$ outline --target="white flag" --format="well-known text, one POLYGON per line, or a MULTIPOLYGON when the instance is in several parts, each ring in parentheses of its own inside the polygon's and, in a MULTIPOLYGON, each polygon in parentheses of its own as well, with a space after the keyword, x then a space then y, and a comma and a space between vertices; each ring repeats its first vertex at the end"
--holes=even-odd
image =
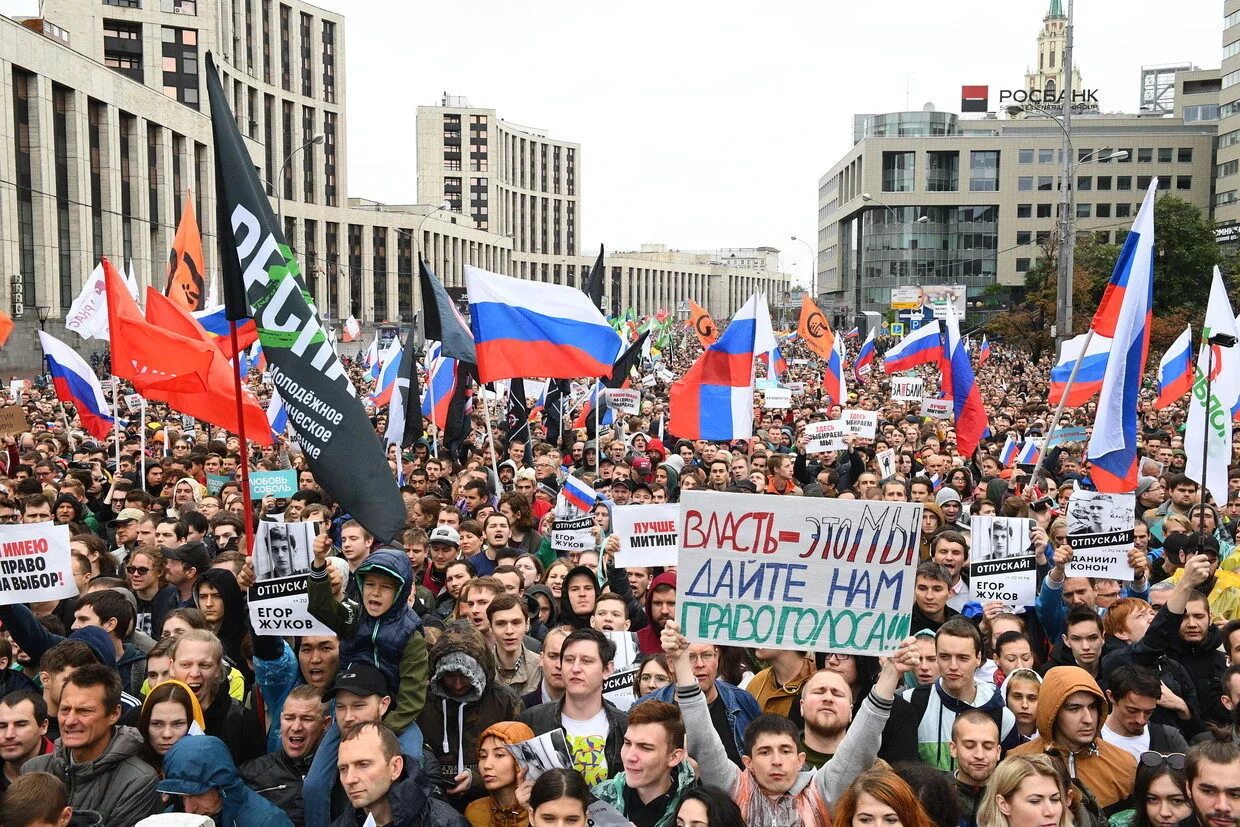
POLYGON ((1235 347, 1207 346, 1208 338, 1219 333, 1237 337, 1236 323, 1220 272, 1215 266, 1206 314, 1201 347, 1196 363, 1184 444, 1188 455, 1185 470, 1186 475, 1208 489, 1217 503, 1226 503, 1228 495, 1228 467, 1231 460, 1232 442, 1232 409, 1240 393, 1240 351, 1235 347), (1203 481, 1201 447, 1205 443, 1208 456, 1207 478, 1203 481), (1207 370, 1213 368, 1208 407, 1206 401, 1207 370))
POLYGON ((131 296, 135 302, 141 304, 139 286, 134 272, 132 259, 130 259, 125 277, 126 286, 131 296))
POLYGON ((84 282, 81 291, 72 304, 66 316, 66 329, 76 333, 84 339, 109 340, 106 292, 103 270, 101 264, 95 267, 91 274, 84 282))

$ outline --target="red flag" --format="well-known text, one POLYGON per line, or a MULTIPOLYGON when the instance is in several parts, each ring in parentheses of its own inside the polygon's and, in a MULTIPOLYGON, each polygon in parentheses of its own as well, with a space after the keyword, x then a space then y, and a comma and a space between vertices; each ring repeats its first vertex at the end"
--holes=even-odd
POLYGON ((123 280, 105 257, 101 262, 104 269, 111 345, 112 372, 117 376, 132 381, 136 391, 149 398, 146 390, 156 387, 185 391, 200 391, 205 389, 210 366, 218 351, 212 345, 156 327, 144 319, 123 280))
MULTIPOLYGON (((149 398, 167 402, 173 409, 234 433, 239 433, 235 387, 230 366, 222 356, 217 354, 210 364, 207 387, 203 390, 181 392, 152 388, 149 398)), ((185 311, 173 300, 148 286, 146 317, 151 324, 180 335, 206 343, 210 341, 207 332, 192 315, 185 311)), ((262 445, 272 445, 271 427, 265 412, 243 387, 242 409, 245 419, 247 439, 262 445)))
POLYGON ((2 347, 7 341, 14 328, 14 322, 7 312, 0 310, 0 347, 2 347))

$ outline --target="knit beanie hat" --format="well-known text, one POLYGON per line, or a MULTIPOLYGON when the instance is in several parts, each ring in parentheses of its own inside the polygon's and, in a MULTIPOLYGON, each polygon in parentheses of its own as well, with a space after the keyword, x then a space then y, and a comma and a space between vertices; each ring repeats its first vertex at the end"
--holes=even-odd
POLYGON ((535 735, 530 727, 523 723, 512 721, 506 721, 494 724, 486 729, 479 738, 479 744, 489 737, 495 738, 505 744, 510 745, 533 739, 535 735))

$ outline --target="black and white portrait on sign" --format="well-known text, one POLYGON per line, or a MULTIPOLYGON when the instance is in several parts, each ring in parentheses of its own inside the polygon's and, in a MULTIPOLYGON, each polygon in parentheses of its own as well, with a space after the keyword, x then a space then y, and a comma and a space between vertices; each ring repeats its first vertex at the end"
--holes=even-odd
POLYGON ((260 581, 290 576, 296 574, 303 574, 309 570, 312 556, 312 545, 315 534, 315 523, 306 522, 294 523, 284 523, 261 521, 258 526, 254 562, 256 578, 260 581))

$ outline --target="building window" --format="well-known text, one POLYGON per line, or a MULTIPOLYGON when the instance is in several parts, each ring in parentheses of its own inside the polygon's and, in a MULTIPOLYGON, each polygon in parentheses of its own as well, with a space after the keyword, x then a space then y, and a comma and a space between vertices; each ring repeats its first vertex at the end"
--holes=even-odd
POLYGON ((1100 218, 1111 218, 1112 209, 1111 204, 1107 203, 1099 203, 1095 205, 1095 217, 1100 218))
POLYGON ((386 227, 373 227, 372 232, 372 240, 373 248, 372 261, 373 265, 372 280, 374 295, 374 315, 375 321, 390 321, 391 317, 389 311, 387 291, 387 239, 388 231, 386 227))
POLYGON ((1183 109, 1183 118, 1185 123, 1209 121, 1217 121, 1219 118, 1220 108, 1218 104, 1204 104, 1198 105, 1185 106, 1183 109))
POLYGON ((119 218, 122 232, 122 245, 123 259, 127 261, 133 258, 133 211, 134 206, 132 184, 134 176, 133 163, 133 134, 136 129, 136 119, 132 114, 120 113, 118 134, 120 186, 120 214, 119 218))
POLYGON ((1115 218, 1126 218, 1131 216, 1131 204, 1127 203, 1117 203, 1115 206, 1115 218))
POLYGON ((1140 163, 1151 163, 1153 160, 1153 154, 1154 150, 1151 148, 1138 148, 1137 153, 1137 161, 1140 163))
POLYGON ((1040 191, 1051 191, 1055 189, 1055 176, 1039 176, 1037 188, 1040 191))
POLYGON ((1051 231, 1041 230, 1036 233, 1035 237, 1036 245, 1043 246, 1050 242, 1051 235, 1051 231))
POLYGON ((336 103, 335 82, 335 61, 336 25, 333 21, 322 20, 322 44, 323 98, 325 102, 336 103))
POLYGON ((1159 148, 1157 157, 1159 163, 1170 163, 1173 159, 1173 149, 1169 147, 1162 148, 1159 148))
POLYGON ((915 160, 915 152, 883 152, 882 189, 885 192, 909 192, 914 190, 915 160))
POLYGON ((313 19, 310 14, 300 13, 300 58, 301 94, 308 97, 313 95, 312 35, 313 19))
POLYGON ((355 318, 363 319, 362 285, 363 253, 363 226, 356 224, 349 224, 347 229, 348 257, 348 279, 350 291, 349 311, 355 318))
POLYGON ((1097 188, 1099 191, 1112 189, 1112 176, 1098 176, 1096 180, 1097 188))
POLYGON ((1116 149, 1111 153, 1115 156, 1115 163, 1132 163, 1134 160, 1134 151, 1130 148, 1123 149, 1116 149))
POLYGON ((18 259, 17 263, 23 286, 25 306, 37 306, 35 269, 34 220, 32 183, 32 151, 31 116, 34 75, 15 66, 12 70, 13 117, 17 213, 18 259))
POLYGON ((1164 176, 1159 178, 1158 177, 1157 190, 1169 190, 1171 187, 1171 176, 1164 176))
POLYGON ((1055 159, 1055 150, 1051 149, 1038 149, 1038 164, 1047 164, 1054 163, 1055 159))
MULTIPOLYGON (((567 187, 567 193, 570 197, 576 195, 575 186, 575 149, 567 148, 567 177, 566 181, 567 187)), ((569 248, 574 249, 570 239, 569 248)))
POLYGON ((1034 160, 1034 149, 1018 149, 1018 163, 1023 164, 1031 164, 1034 160))
POLYGON ((316 122, 315 111, 312 107, 302 106, 302 142, 305 147, 302 157, 303 181, 303 187, 302 200, 307 203, 315 203, 315 195, 316 146, 312 143, 315 133, 315 126, 316 122))
MULTIPOLYGON (((284 100, 282 104, 282 153, 287 156, 294 151, 293 105, 291 101, 284 100)), ((294 162, 291 158, 282 166, 282 177, 283 199, 292 200, 294 196, 293 182, 294 162)))
POLYGON ((1190 147, 1182 147, 1177 149, 1177 162, 1182 163, 1191 163, 1193 156, 1193 149, 1190 147))
POLYGON ((1032 236, 1030 231, 1018 231, 1016 235, 1016 241, 1017 245, 1025 245, 1030 243, 1032 236))
POLYGON ((90 99, 88 103, 88 142, 89 148, 92 239, 92 260, 99 261, 103 255, 102 171, 103 167, 102 144, 102 131, 106 116, 104 104, 90 99))
POLYGON ((1240 172, 1240 161, 1235 160, 1231 160, 1216 166, 1216 178, 1223 178, 1240 172))
POLYGON ((159 194, 160 168, 159 159, 161 146, 160 135, 161 127, 148 122, 147 129, 147 163, 149 227, 153 236, 158 230, 160 225, 159 194))
POLYGON ((340 318, 342 307, 332 305, 333 290, 338 287, 339 253, 338 224, 334 222, 325 222, 326 301, 327 305, 326 310, 329 316, 334 315, 340 318))
POLYGON ((1140 176, 1137 176, 1137 189, 1143 191, 1147 190, 1152 180, 1152 176, 1148 175, 1144 175, 1140 176))
POLYGON ((165 13, 171 13, 189 15, 197 15, 197 0, 161 0, 161 11, 165 13))
POLYGON ((272 73, 272 49, 271 26, 271 0, 262 0, 262 13, 261 18, 262 40, 263 72, 263 82, 270 84, 272 73))
POLYGON ((122 8, 141 9, 141 0, 103 0, 103 5, 122 8))
POLYGON ((1092 214, 1092 205, 1089 203, 1078 203, 1076 206, 1076 218, 1090 218, 1092 214))
POLYGON ((1027 204, 1018 204, 1017 209, 1017 218, 1032 218, 1032 204, 1025 203, 1027 204))
POLYGON ((959 153, 955 151, 933 151, 927 153, 928 168, 927 175, 927 191, 954 192, 959 190, 959 153))
POLYGON ((1018 179, 1018 191, 1033 191, 1033 183, 1034 179, 1033 176, 1020 176, 1018 179))
POLYGON ((320 262, 317 255, 317 221, 306 219, 304 223, 303 237, 304 257, 303 276, 312 300, 318 302, 318 278, 322 271, 320 262))
POLYGON ((325 140, 323 145, 324 149, 324 200, 326 205, 332 207, 339 206, 339 202, 337 182, 337 117, 335 112, 324 112, 324 130, 325 140))
POLYGON ((1092 190, 1092 177, 1088 176, 1078 176, 1077 181, 1077 185, 1076 187, 1078 191, 1088 191, 1092 190))
MULTIPOLYGON (((487 117, 482 115, 471 115, 470 119, 469 150, 469 167, 471 171, 482 172, 488 171, 488 150, 487 117)), ((459 118, 456 126, 459 131, 459 118)), ((546 174, 544 165, 544 179, 546 174)))
POLYGON ((401 308, 413 308, 413 279, 412 232, 397 229, 396 233, 397 255, 397 313, 402 313, 401 308))
POLYGON ((1077 163, 1083 163, 1088 162, 1094 155, 1094 150, 1091 148, 1077 148, 1077 163))
POLYGON ((1192 176, 1184 175, 1176 176, 1176 190, 1191 190, 1192 186, 1192 176))
POLYGON ((275 184, 272 180, 275 174, 274 157, 274 128, 275 118, 274 111, 275 99, 273 95, 267 94, 264 97, 264 179, 269 196, 275 196, 275 184))
POLYGON ((1030 268, 1031 258, 1022 258, 1016 258, 1016 271, 1022 273, 1027 272, 1030 268))
POLYGON ((1117 176, 1116 181, 1116 190, 1131 190, 1133 181, 1132 176, 1117 176))
POLYGON ((1052 204, 1048 203, 1038 203, 1036 209, 1036 218, 1048 218, 1052 217, 1052 204))
POLYGON ((103 22, 103 56, 105 65, 138 82, 143 82, 143 59, 142 24, 105 18, 103 22))
POLYGON ((291 76, 291 47, 290 43, 291 37, 291 10, 289 6, 281 4, 279 10, 280 53, 281 63, 281 87, 286 91, 292 91, 291 76))
POLYGON ((165 94, 194 109, 199 109, 198 31, 194 29, 162 26, 163 90, 165 94))

